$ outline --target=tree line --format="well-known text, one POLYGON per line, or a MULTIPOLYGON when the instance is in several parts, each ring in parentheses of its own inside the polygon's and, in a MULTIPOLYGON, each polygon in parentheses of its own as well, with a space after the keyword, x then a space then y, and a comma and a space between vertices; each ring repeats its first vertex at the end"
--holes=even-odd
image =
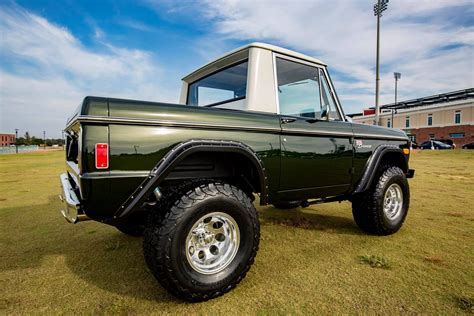
POLYGON ((20 137, 16 139, 16 145, 42 145, 46 142, 47 147, 48 146, 57 145, 64 145, 65 142, 64 139, 58 138, 48 138, 45 140, 42 138, 38 138, 34 136, 30 136, 29 132, 27 131, 23 137, 20 137))

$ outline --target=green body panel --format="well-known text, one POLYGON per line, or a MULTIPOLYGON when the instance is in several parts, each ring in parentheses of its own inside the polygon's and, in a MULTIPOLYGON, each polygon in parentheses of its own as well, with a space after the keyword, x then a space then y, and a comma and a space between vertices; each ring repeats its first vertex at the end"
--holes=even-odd
POLYGON ((80 160, 76 168, 68 167, 68 172, 78 181, 86 214, 97 220, 105 220, 111 218, 120 205, 138 186, 156 164, 174 147, 180 143, 191 139, 208 140, 227 140, 240 142, 251 148, 263 163, 268 180, 269 203, 285 200, 315 198, 349 193, 362 175, 366 162, 377 145, 390 143, 399 146, 408 146, 408 140, 403 132, 346 122, 326 121, 311 122, 303 119, 280 125, 280 116, 275 114, 178 105, 127 100, 87 97, 75 116, 69 121, 67 130, 78 129, 79 123, 81 131, 80 160), (109 143, 110 167, 104 170, 95 169, 95 143, 109 143), (397 136, 398 140, 377 139, 382 135, 397 136), (360 138, 364 146, 359 148, 353 143, 360 138))
POLYGON ((108 99, 98 99, 90 100, 89 98, 85 98, 85 99, 80 110, 80 114, 83 115, 105 116, 109 115, 108 99))
POLYGON ((345 193, 350 188, 351 180, 351 172, 353 156, 352 135, 352 128, 350 123, 337 121, 310 121, 300 118, 293 122, 282 125, 282 144, 280 194, 281 198, 296 199, 303 199, 307 196, 319 197, 324 196, 329 192, 333 195, 345 193), (334 135, 308 134, 304 132, 314 132, 329 133, 334 132, 334 135))
MULTIPOLYGON (((110 171, 113 176, 120 177, 121 181, 111 180, 111 194, 128 197, 141 181, 164 155, 181 142, 192 139, 210 139, 238 141, 247 145, 259 156, 266 168, 268 177, 269 191, 273 192, 278 191, 280 162, 279 153, 280 140, 278 134, 216 130, 197 129, 177 127, 110 125, 110 171)), ((123 201, 113 201, 115 211, 123 201)))
POLYGON ((378 126, 352 123, 352 127, 354 135, 354 159, 353 163, 354 171, 352 183, 352 188, 354 187, 364 172, 367 161, 370 157, 375 149, 376 148, 381 145, 391 145, 403 148, 409 148, 410 144, 407 136, 403 131, 396 129, 391 129, 378 126), (381 138, 381 136, 391 136, 400 137, 400 140, 394 140, 381 138), (375 137, 368 138, 366 137, 359 137, 356 135, 365 135, 363 134, 379 135, 379 138, 375 137), (362 146, 357 146, 357 140, 361 140, 363 142, 362 146))
POLYGON ((81 126, 82 132, 81 166, 83 171, 81 177, 81 192, 85 209, 97 209, 104 210, 108 209, 110 186, 110 182, 108 177, 110 173, 108 169, 104 170, 95 170, 95 143, 108 143, 109 129, 107 125, 96 125, 88 124, 81 126), (101 177, 94 177, 94 174, 99 174, 101 177))

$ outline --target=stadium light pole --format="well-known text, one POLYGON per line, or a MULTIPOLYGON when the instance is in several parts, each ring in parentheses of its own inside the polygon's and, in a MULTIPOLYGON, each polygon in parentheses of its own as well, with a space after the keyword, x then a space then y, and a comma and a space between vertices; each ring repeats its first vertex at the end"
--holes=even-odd
POLYGON ((398 81, 401 77, 401 73, 397 72, 394 72, 395 86, 395 109, 392 109, 392 116, 391 125, 393 129, 394 127, 394 112, 396 111, 397 101, 397 85, 398 81))
POLYGON ((18 154, 18 133, 19 129, 15 129, 15 137, 16 135, 15 140, 16 154, 18 154))
POLYGON ((377 2, 374 6, 374 14, 377 18, 377 26, 376 61, 376 85, 375 108, 375 118, 374 125, 379 125, 379 83, 380 79, 379 74, 379 62, 380 40, 380 19, 383 13, 387 8, 389 0, 377 0, 377 2))

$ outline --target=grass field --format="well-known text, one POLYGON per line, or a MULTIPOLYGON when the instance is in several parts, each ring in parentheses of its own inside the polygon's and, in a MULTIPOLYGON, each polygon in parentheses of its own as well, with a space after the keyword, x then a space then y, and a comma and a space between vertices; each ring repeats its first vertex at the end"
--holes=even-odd
POLYGON ((63 152, 55 152, 0 156, 0 313, 30 314, 71 313, 112 313, 127 314, 172 313, 203 314, 230 313, 234 314, 343 313, 397 314, 402 313, 443 314, 474 314, 474 151, 414 151, 410 166, 416 169, 415 179, 410 180, 412 196, 410 210, 404 227, 395 235, 384 237, 369 236, 362 233, 353 222, 349 203, 332 203, 288 211, 280 211, 270 207, 258 207, 261 224, 261 243, 256 262, 247 276, 236 289, 222 297, 208 302, 193 304, 182 302, 169 295, 156 281, 147 269, 143 260, 140 238, 127 237, 112 227, 90 221, 75 225, 67 224, 60 215, 58 174, 64 171, 63 152))

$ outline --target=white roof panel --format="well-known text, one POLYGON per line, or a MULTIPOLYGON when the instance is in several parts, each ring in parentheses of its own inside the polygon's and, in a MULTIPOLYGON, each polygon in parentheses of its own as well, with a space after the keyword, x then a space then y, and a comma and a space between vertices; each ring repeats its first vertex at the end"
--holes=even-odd
POLYGON ((280 54, 285 55, 317 64, 321 65, 326 66, 326 64, 320 60, 313 57, 284 48, 277 46, 269 44, 257 42, 252 43, 248 44, 233 50, 214 60, 197 69, 183 78, 184 81, 189 78, 200 72, 206 68, 213 65, 219 61, 227 57, 240 51, 244 51, 253 47, 258 48, 269 50, 280 54))

